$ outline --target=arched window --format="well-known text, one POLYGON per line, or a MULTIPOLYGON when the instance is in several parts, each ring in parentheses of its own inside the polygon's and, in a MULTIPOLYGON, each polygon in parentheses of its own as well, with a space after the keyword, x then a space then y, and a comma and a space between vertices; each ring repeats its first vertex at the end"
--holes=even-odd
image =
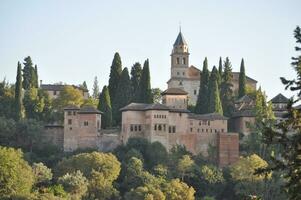
POLYGON ((176 59, 176 63, 179 64, 180 64, 180 58, 178 56, 176 59))
POLYGON ((158 130, 161 131, 162 129, 162 127, 160 123, 158 126, 158 130))
POLYGON ((182 61, 183 64, 186 64, 186 58, 183 58, 182 61))

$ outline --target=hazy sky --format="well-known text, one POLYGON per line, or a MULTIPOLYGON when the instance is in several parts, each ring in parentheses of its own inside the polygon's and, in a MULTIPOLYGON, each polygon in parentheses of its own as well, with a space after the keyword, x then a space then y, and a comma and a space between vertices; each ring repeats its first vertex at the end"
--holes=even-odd
POLYGON ((90 89, 95 75, 99 78, 100 88, 108 82, 110 67, 114 53, 118 50, 122 59, 123 67, 130 67, 137 61, 142 63, 146 58, 150 58, 151 82, 153 87, 167 88, 166 82, 170 77, 170 54, 179 29, 179 22, 181 22, 182 32, 189 46, 191 64, 201 69, 203 60, 207 55, 210 68, 218 63, 219 56, 230 58, 234 71, 239 71, 241 58, 245 58, 245 63, 247 75, 257 80, 270 97, 282 92, 288 96, 292 93, 285 92, 279 80, 279 76, 293 77, 294 73, 290 64, 290 58, 295 54, 293 32, 296 26, 301 24, 301 0, 258 0, 246 1, 232 0, 216 1, 210 0, 180 1, 176 0, 128 1, 57 0, 40 1, 36 0, 0 0, 0 79, 5 78, 11 82, 15 81, 17 62, 30 55, 34 63, 38 65, 39 77, 45 83, 55 83, 60 81, 70 84, 79 84, 86 80, 90 89))

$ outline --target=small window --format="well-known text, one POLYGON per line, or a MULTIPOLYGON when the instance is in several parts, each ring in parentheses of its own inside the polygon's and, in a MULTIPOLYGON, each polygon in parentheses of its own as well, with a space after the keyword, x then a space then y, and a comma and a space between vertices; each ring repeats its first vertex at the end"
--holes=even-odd
POLYGON ((154 129, 156 132, 157 128, 157 124, 154 125, 154 129))
POLYGON ((136 126, 134 127, 136 132, 138 129, 137 125, 134 125, 136 126))
POLYGON ((98 119, 97 124, 97 128, 100 129, 100 121, 98 119))
POLYGON ((171 129, 172 129, 170 125, 169 127, 169 133, 171 133, 171 129))
POLYGON ((176 63, 179 64, 180 64, 180 58, 178 56, 176 59, 176 63))
POLYGON ((57 91, 53 91, 53 94, 56 95, 57 95, 57 91))
POLYGON ((158 126, 158 130, 161 131, 162 129, 162 127, 160 123, 158 126))
POLYGON ((72 119, 68 119, 68 124, 71 125, 72 123, 72 119))
POLYGON ((180 80, 179 85, 183 85, 182 80, 181 82, 180 80))
POLYGON ((201 125, 201 121, 199 121, 199 125, 201 125))
POLYGON ((202 129, 202 132, 204 132, 204 129, 202 129))
POLYGON ((139 131, 141 131, 141 125, 139 125, 138 128, 139 131))
POLYGON ((72 127, 70 127, 69 130, 72 130, 72 127))
POLYGON ((224 129, 221 129, 221 132, 224 132, 224 129))
POLYGON ((164 133, 166 130, 166 125, 164 123, 163 128, 164 133))
POLYGON ((200 129, 197 129, 198 134, 200 131, 200 129))
POLYGON ((210 126, 210 121, 208 121, 208 125, 210 126))
POLYGON ((195 91, 194 89, 194 95, 198 94, 197 93, 196 89, 195 91))
POLYGON ((185 75, 185 72, 183 72, 183 75, 185 75))
POLYGON ((190 132, 194 131, 193 130, 193 128, 190 128, 190 132))
POLYGON ((154 115, 154 118, 156 118, 156 115, 154 115))
POLYGON ((88 126, 88 121, 84 121, 84 126, 88 126))
POLYGON ((134 128, 132 124, 130 127, 130 131, 133 132, 134 128))
POLYGON ((180 118, 182 115, 182 113, 179 113, 180 118))
POLYGON ((66 112, 68 113, 68 116, 72 115, 72 112, 70 111, 66 112))
POLYGON ((183 64, 186 64, 186 58, 183 58, 182 60, 183 64))
POLYGON ((206 133, 208 133, 208 129, 206 129, 206 133))
POLYGON ((180 75, 179 71, 178 73, 177 71, 177 75, 180 75))
POLYGON ((211 134, 212 133, 212 129, 210 129, 211 134))
POLYGON ((176 131, 176 126, 173 126, 172 131, 174 134, 176 131))
POLYGON ((76 111, 73 111, 73 115, 76 115, 76 111))

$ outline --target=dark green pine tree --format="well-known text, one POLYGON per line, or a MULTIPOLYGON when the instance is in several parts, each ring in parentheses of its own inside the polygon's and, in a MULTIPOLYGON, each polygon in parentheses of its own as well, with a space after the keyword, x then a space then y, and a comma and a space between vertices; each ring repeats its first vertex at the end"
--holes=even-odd
POLYGON ((152 95, 150 79, 149 62, 148 58, 144 63, 141 77, 139 85, 139 98, 138 102, 143 103, 153 103, 153 99, 152 95))
POLYGON ((220 97, 220 93, 217 80, 218 82, 219 73, 216 68, 215 66, 214 66, 211 73, 209 83, 209 98, 208 113, 218 113, 222 115, 223 115, 223 111, 221 102, 220 97))
POLYGON ((221 98, 224 115, 228 117, 231 117, 234 107, 234 102, 233 93, 232 86, 233 88, 232 81, 233 77, 232 70, 232 66, 230 61, 228 57, 227 57, 224 63, 224 70, 222 78, 221 89, 221 98))
POLYGON ((242 59, 241 62, 239 77, 239 86, 238 97, 241 97, 245 95, 246 93, 246 77, 245 72, 244 59, 242 59))
POLYGON ((101 126, 104 130, 105 129, 112 126, 112 110, 110 97, 108 87, 106 86, 104 86, 101 93, 100 92, 99 100, 98 109, 103 112, 102 116, 101 117, 101 126))
POLYGON ((17 74, 15 86, 15 102, 16 116, 16 120, 20 120, 23 116, 22 101, 22 69, 20 61, 19 63, 18 61, 17 74))
POLYGON ((109 88, 109 93, 111 98, 111 102, 114 102, 115 96, 118 96, 118 94, 116 94, 118 85, 122 71, 122 64, 120 56, 118 52, 116 52, 113 59, 110 71, 109 81, 108 90, 109 88))
POLYGON ((81 88, 88 90, 86 89, 88 89, 86 81, 85 80, 81 86, 81 88))
POLYGON ((34 75, 35 71, 34 70, 32 61, 30 56, 29 56, 24 59, 23 78, 23 84, 22 84, 24 89, 27 90, 34 86, 34 83, 33 85, 35 78, 32 76, 36 76, 34 75))
POLYGON ((203 62, 203 67, 200 78, 200 84, 199 93, 196 105, 195 112, 201 114, 203 114, 208 113, 209 95, 209 74, 207 58, 205 58, 205 60, 203 62))
POLYGON ((129 75, 128 69, 125 67, 122 72, 118 86, 116 92, 116 98, 113 103, 113 120, 115 124, 116 125, 120 125, 121 121, 121 114, 120 109, 125 106, 129 104, 131 100, 132 96, 131 91, 132 93, 131 83, 129 75))
POLYGON ((140 63, 138 62, 137 62, 132 66, 131 71, 131 81, 132 89, 133 93, 132 91, 133 96, 132 101, 135 102, 139 101, 139 84, 141 79, 142 73, 142 68, 140 63))
POLYGON ((34 87, 38 88, 39 86, 38 73, 37 65, 35 65, 34 70, 34 76, 35 76, 34 81, 35 83, 34 82, 34 87))
POLYGON ((219 66, 218 71, 221 77, 222 77, 223 71, 222 59, 220 56, 219 62, 219 66))

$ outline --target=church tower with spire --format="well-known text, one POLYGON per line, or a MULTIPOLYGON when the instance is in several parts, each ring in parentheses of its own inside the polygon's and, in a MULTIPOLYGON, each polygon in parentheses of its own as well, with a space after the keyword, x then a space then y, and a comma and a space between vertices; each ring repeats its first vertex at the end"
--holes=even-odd
POLYGON ((171 55, 171 78, 183 78, 187 77, 186 71, 189 66, 189 54, 188 47, 180 28, 180 31, 173 46, 173 49, 171 55))

